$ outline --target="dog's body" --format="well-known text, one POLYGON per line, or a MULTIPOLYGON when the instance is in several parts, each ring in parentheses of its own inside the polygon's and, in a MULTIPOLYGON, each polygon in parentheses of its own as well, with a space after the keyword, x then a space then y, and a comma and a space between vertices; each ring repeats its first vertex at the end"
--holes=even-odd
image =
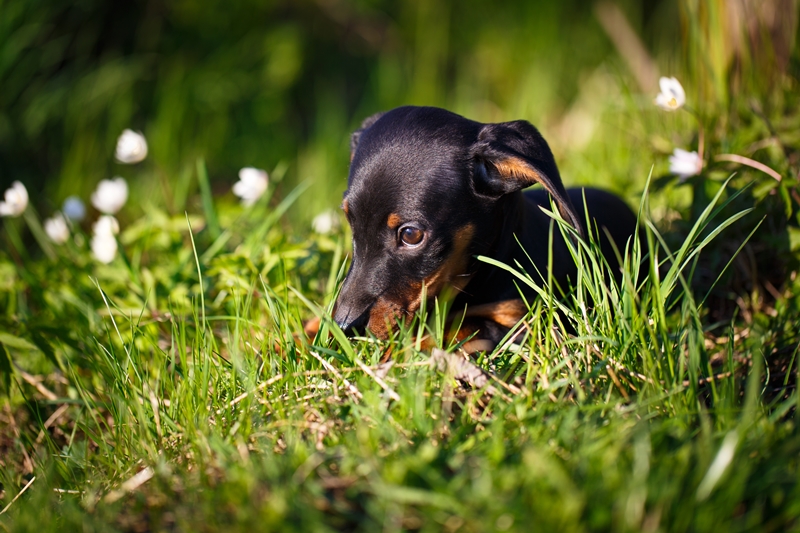
MULTIPOLYGON (((622 254, 636 227, 636 217, 619 197, 591 188, 565 190, 549 147, 536 129, 525 121, 483 125, 441 109, 425 107, 403 107, 368 118, 352 138, 351 167, 343 207, 353 232, 353 261, 335 305, 334 319, 346 332, 366 328, 381 339, 387 337, 393 325, 408 318, 421 307, 423 295, 429 300, 449 289, 458 293, 452 308, 467 311, 466 335, 478 331, 479 337, 495 342, 527 312, 511 273, 476 259, 481 254, 512 266, 519 264, 538 282, 546 278, 550 259, 552 280, 564 291, 575 277, 576 267, 562 234, 542 208, 551 209, 551 197, 561 217, 577 230, 578 238, 586 235, 584 204, 588 206, 590 223, 599 229, 601 248, 614 273, 620 269, 613 246, 622 254), (545 190, 521 191, 535 182, 543 185, 545 190)), ((520 283, 525 298, 532 301, 532 291, 520 283)))

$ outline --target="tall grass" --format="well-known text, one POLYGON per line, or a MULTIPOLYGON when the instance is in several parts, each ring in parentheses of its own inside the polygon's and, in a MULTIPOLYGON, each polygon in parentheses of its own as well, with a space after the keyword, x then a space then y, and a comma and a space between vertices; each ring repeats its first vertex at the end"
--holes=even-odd
POLYGON ((796 523, 798 437, 790 420, 799 400, 796 392, 770 400, 762 394, 771 338, 750 333, 746 351, 733 340, 741 333, 735 325, 706 326, 688 280, 699 253, 745 213, 723 219, 713 216, 723 202, 720 194, 697 221, 690 238, 672 251, 645 215, 642 226, 650 251, 647 256, 632 242, 622 284, 608 286, 608 271, 593 242, 573 247, 580 273, 572 296, 560 301, 543 285, 524 322, 525 340, 482 355, 473 362, 490 381, 480 386, 456 365, 434 365, 416 348, 419 331, 433 335, 438 345, 451 348, 435 306, 386 344, 366 337, 351 344, 328 318, 332 293, 316 292, 333 336, 321 335, 310 344, 297 336, 310 312, 304 294, 330 289, 342 273, 341 235, 321 236, 293 245, 263 212, 266 200, 236 220, 221 209, 222 234, 242 242, 233 252, 211 254, 216 240, 192 221, 149 227, 141 243, 128 235, 132 256, 154 252, 149 243, 183 241, 173 272, 195 285, 181 298, 165 290, 164 282, 132 259, 123 270, 99 271, 76 302, 64 302, 60 317, 83 313, 73 339, 65 331, 24 347, 6 333, 3 342, 14 361, 27 352, 25 368, 46 378, 29 380, 16 366, 9 391, 25 409, 4 413, 19 435, 7 447, 1 477, 7 503, 34 474, 37 479, 0 519, 5 528, 14 530, 271 529, 283 530, 396 529, 449 530, 606 529, 638 530, 782 528, 796 523), (638 260, 650 262, 646 279, 639 278, 638 260), (248 241, 252 234, 265 235, 266 247, 248 241), (22 449, 34 468, 27 474, 22 449), (392 363, 380 363, 389 349, 392 363))
MULTIPOLYGON (((0 530, 780 531, 799 527, 797 392, 797 79, 784 67, 774 77, 742 80, 759 50, 737 51, 716 35, 731 3, 621 5, 667 74, 678 74, 688 89, 691 112, 663 113, 636 86, 594 16, 582 3, 173 6, 172 11, 138 14, 139 7, 93 6, 96 14, 73 47, 60 47, 82 18, 56 2, 3 4, 0 178, 21 179, 37 192, 44 175, 58 176, 34 202, 44 216, 69 193, 84 196, 99 178, 122 172, 131 183, 132 199, 121 215, 120 256, 107 266, 93 260, 87 222, 64 245, 38 252, 38 215, 4 220, 0 250, 0 530), (611 278, 594 242, 576 243, 571 250, 580 270, 565 299, 543 284, 521 325, 523 337, 467 359, 444 333, 448 302, 435 300, 388 341, 346 338, 329 316, 347 262, 349 236, 346 227, 324 234, 308 231, 307 219, 338 203, 347 167, 347 132, 369 113, 406 103, 443 105, 480 121, 527 119, 538 125, 552 145, 567 183, 603 184, 641 202, 641 231, 648 250, 633 241, 626 250, 623 282, 611 278), (245 164, 270 169, 267 195, 247 209, 226 191, 237 169, 245 164), (114 139, 123 126, 143 129, 152 156, 138 168, 110 162, 114 139), (683 181, 667 175, 666 155, 675 147, 706 151, 703 173, 683 181), (774 168, 782 181, 713 157, 736 152, 774 168), (315 340, 301 335, 304 321, 318 315, 323 324, 315 340), (105 34, 120 10, 138 24, 105 34), (429 334, 441 351, 420 351, 420 336, 429 334)), ((496 265, 518 271, 520 284, 534 284, 521 265, 496 265)))

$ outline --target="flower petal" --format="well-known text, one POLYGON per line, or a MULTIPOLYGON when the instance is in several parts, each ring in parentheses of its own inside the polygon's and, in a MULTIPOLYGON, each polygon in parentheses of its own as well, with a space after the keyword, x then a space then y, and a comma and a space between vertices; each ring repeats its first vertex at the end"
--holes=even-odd
POLYGON ((100 211, 106 214, 115 214, 120 210, 127 200, 128 196, 128 187, 126 181, 121 177, 116 177, 111 180, 101 180, 97 188, 91 195, 91 203, 100 211))
POLYGON ((92 252, 96 259, 102 263, 107 264, 111 262, 115 257, 117 252, 118 246, 116 239, 113 235, 103 235, 95 234, 91 240, 91 246, 92 252))
POLYGON ((655 98, 654 103, 663 109, 671 111, 676 110, 683 106, 686 100, 684 89, 678 80, 673 77, 661 77, 659 80, 659 86, 661 91, 655 98))
POLYGON ((670 173, 677 175, 683 179, 699 174, 702 170, 703 162, 696 151, 691 152, 677 148, 673 152, 669 158, 670 168, 670 173))
POLYGON ((102 215, 93 225, 93 234, 101 236, 113 236, 119 233, 119 224, 115 217, 108 215, 102 215))
POLYGON ((5 216, 16 217, 21 215, 27 207, 29 200, 28 192, 24 185, 18 181, 14 181, 11 187, 5 191, 4 198, 5 202, 0 202, 0 216, 5 216))
POLYGON ((82 200, 76 196, 71 196, 66 198, 62 206, 62 213, 68 218, 73 221, 78 222, 84 219, 86 214, 86 208, 82 200))
POLYGON ((44 229, 49 238, 54 242, 58 244, 64 244, 68 239, 70 234, 66 219, 62 213, 56 213, 53 217, 49 218, 44 221, 44 229))
POLYGON ((129 129, 125 129, 118 139, 115 154, 117 161, 124 164, 132 164, 137 163, 145 159, 148 152, 148 148, 146 140, 142 134, 129 129))
POLYGON ((255 203, 264 193, 268 186, 268 175, 266 171, 252 167, 244 167, 239 172, 239 181, 234 184, 232 190, 235 195, 241 198, 243 205, 249 206, 255 203))

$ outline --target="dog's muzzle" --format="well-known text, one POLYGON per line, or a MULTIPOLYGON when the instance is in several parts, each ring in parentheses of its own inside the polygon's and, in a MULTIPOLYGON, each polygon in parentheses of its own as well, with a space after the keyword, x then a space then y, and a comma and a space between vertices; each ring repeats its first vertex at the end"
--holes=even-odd
POLYGON ((369 321, 372 305, 367 306, 364 310, 359 313, 349 306, 341 305, 337 305, 334 311, 334 320, 347 336, 353 336, 363 333, 369 321))

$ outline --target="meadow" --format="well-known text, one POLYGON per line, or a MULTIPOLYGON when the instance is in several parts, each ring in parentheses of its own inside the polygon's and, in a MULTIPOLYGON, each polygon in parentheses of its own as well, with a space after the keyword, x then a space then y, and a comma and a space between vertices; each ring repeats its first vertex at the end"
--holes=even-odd
MULTIPOLYGON (((800 436, 796 416, 800 308, 798 266, 800 190, 800 56, 797 1, 510 2, 501 8, 478 2, 337 2, 211 3, 157 2, 131 6, 41 0, 0 3, 0 214, 0 531, 784 531, 800 529, 800 436), (351 250, 349 228, 337 207, 346 184, 349 134, 368 114, 402 104, 439 105, 484 122, 524 118, 537 125, 551 145, 567 185, 592 184, 618 192, 637 210, 649 251, 634 247, 621 284, 612 284, 592 241, 573 246, 580 274, 570 297, 558 299, 545 283, 521 325, 525 340, 465 358, 443 331, 448 301, 433 301, 385 342, 367 336, 348 339, 329 317, 351 250), (302 336, 304 322, 317 316, 323 325, 315 339, 302 336), (431 335, 438 348, 420 350, 422 335, 431 335)), ((535 284, 517 265, 497 265, 518 271, 519 283, 535 284)))

